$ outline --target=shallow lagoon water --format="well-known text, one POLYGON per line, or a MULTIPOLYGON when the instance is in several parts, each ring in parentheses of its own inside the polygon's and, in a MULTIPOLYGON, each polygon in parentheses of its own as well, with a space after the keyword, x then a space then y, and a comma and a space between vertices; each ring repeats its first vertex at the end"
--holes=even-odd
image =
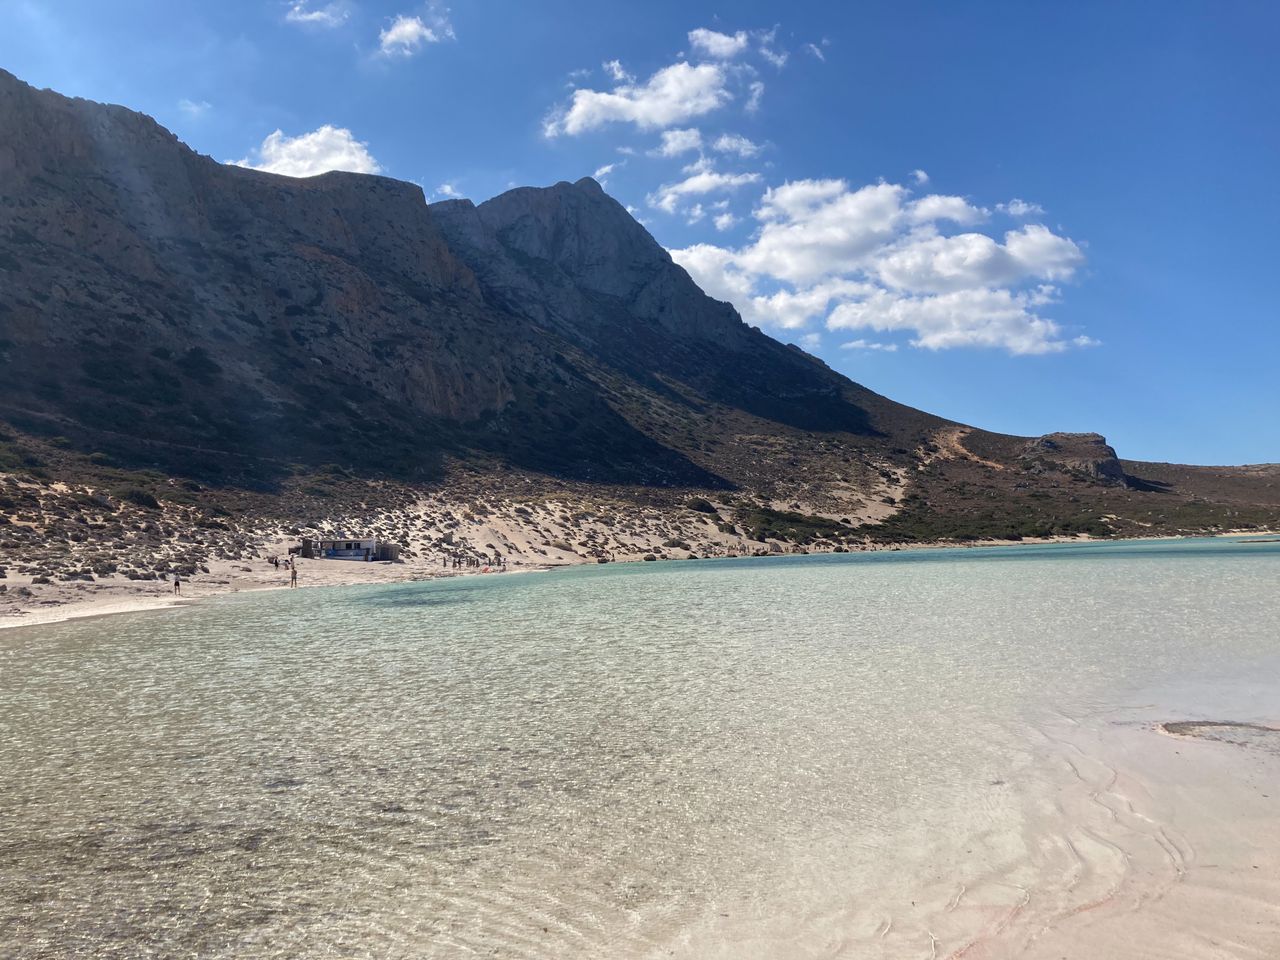
POLYGON ((1061 787, 1050 729, 1095 718, 1192 719, 1215 698, 1252 720, 1280 656, 1280 544, 1217 540, 1038 546, 614 566, 397 585, 247 594, 185 608, 7 631, 0 639, 0 954, 16 957, 261 956, 449 957, 824 956, 875 943, 888 955, 927 956, 938 947, 927 913, 943 906, 958 884, 1015 899, 1042 879, 1036 836, 1054 824, 1037 819, 1061 787), (1209 693, 1192 706, 1186 684, 1209 693))

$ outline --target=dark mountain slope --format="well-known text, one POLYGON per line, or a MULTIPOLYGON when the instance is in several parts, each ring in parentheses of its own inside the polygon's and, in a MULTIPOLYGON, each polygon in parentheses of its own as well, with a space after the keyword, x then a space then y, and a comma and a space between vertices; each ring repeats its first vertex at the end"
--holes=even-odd
POLYGON ((711 483, 711 475, 631 429, 600 397, 597 385, 567 362, 555 338, 483 300, 471 272, 449 252, 417 187, 383 178, 337 173, 300 181, 227 166, 193 153, 152 121, 132 112, 33 90, 6 74, 0 77, 0 327, 6 376, 0 400, 7 418, 26 429, 67 436, 75 443, 128 461, 239 481, 259 480, 288 468, 288 463, 360 462, 372 471, 418 477, 434 471, 445 453, 492 451, 518 464, 573 476, 641 482, 711 483))
POLYGON ((745 324, 731 306, 706 297, 642 226, 592 180, 513 190, 477 206, 465 200, 427 205, 418 187, 381 177, 336 173, 300 180, 224 165, 190 150, 155 122, 135 112, 35 90, 0 70, 0 422, 0 472, 18 472, 41 460, 60 475, 102 468, 242 488, 284 489, 334 471, 419 485, 466 468, 499 484, 586 483, 643 501, 663 489, 737 492, 752 530, 841 530, 840 537, 986 536, 1017 529, 1134 533, 1123 517, 1194 519, 1205 527, 1271 516, 1271 476, 1156 469, 1136 476, 1097 435, 1057 435, 1031 440, 976 431, 887 400, 745 324))

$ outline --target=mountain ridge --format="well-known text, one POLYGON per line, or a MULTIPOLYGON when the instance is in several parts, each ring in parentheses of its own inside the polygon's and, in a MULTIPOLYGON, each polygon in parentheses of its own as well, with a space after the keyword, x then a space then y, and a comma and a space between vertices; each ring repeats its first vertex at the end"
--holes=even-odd
POLYGON ((415 475, 443 456, 491 453, 512 463, 578 478, 706 484, 720 472, 634 431, 607 392, 619 375, 689 410, 709 401, 804 429, 838 429, 869 436, 893 433, 869 422, 868 405, 882 418, 926 416, 887 401, 744 324, 731 307, 705 296, 660 245, 593 181, 514 190, 479 205, 427 205, 419 188, 386 178, 338 172, 297 180, 218 163, 195 153, 147 117, 33 90, 10 76, 0 87, 0 109, 11 136, 1 177, 7 193, 26 201, 4 207, 5 249, 19 299, 6 310, 11 329, 27 333, 53 311, 63 348, 53 353, 30 336, 8 338, 47 389, 42 402, 87 433, 107 437, 126 424, 146 422, 152 444, 145 454, 113 446, 110 452, 175 468, 195 466, 162 456, 161 443, 189 446, 195 437, 248 454, 270 450, 315 463, 328 435, 377 450, 391 474, 415 475), (88 405, 55 396, 70 351, 98 339, 77 393, 88 405), (185 408, 169 418, 137 402, 137 390, 185 408), (546 425, 547 383, 572 419, 546 425), (171 355, 139 359, 131 346, 140 336, 171 355), (586 452, 604 444, 609 460, 587 468, 586 452), (39 299, 42 285, 61 294, 53 305, 39 299), (206 417, 189 398, 194 392, 210 408, 206 417))

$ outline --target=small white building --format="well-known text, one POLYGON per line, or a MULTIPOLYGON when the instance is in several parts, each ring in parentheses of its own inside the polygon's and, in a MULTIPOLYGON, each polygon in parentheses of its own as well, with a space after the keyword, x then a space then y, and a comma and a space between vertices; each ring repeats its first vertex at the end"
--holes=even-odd
POLYGON ((339 537, 332 539, 303 539, 300 553, 304 558, 323 559, 338 559, 368 561, 393 561, 399 559, 400 545, 379 542, 376 538, 360 537, 339 537))

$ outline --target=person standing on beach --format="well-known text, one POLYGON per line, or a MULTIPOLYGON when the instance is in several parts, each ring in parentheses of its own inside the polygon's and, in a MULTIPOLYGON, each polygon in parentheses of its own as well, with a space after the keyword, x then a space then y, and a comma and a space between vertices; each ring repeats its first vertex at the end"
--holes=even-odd
POLYGON ((179 575, 175 574, 174 578, 173 591, 176 596, 181 596, 181 580, 179 575))
POLYGON ((297 588, 298 576, 296 562, 291 564, 290 563, 291 575, 290 588, 297 588))

